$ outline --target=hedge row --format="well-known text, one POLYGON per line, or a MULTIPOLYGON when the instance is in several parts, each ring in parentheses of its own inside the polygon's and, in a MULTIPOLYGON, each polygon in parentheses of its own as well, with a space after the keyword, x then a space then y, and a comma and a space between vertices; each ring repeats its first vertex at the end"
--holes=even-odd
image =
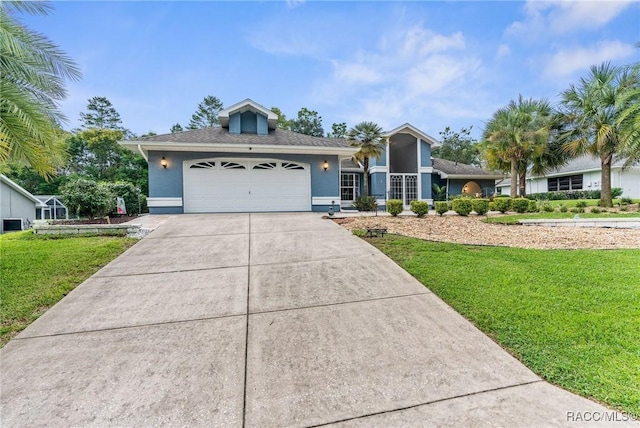
MULTIPOLYGON (((601 195, 599 190, 568 190, 566 191, 559 191, 535 193, 527 195, 527 198, 534 200, 566 200, 589 199, 600 199, 601 195)), ((622 188, 617 187, 612 189, 612 197, 617 198, 621 196, 623 192, 622 188)))

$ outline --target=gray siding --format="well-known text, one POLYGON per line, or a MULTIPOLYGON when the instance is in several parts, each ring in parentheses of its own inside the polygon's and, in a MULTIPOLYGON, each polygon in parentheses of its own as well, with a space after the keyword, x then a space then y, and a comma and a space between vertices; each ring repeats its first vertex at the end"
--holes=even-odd
POLYGON ((19 218, 32 222, 36 217, 36 209, 35 202, 31 200, 5 183, 0 181, 0 233, 4 233, 4 229, 3 220, 6 218, 19 218))

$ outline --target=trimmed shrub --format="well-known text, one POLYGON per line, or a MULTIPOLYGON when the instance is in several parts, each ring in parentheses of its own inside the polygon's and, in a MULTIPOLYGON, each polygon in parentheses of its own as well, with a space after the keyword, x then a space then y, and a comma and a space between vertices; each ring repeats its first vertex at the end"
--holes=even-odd
POLYGON ((394 217, 401 213, 403 209, 403 201, 398 199, 391 199, 387 201, 386 206, 386 211, 392 215, 394 217))
POLYGON ((91 180, 83 179, 79 179, 65 183, 61 188, 61 195, 64 203, 72 213, 81 216, 86 216, 92 219, 98 217, 104 217, 115 209, 116 203, 115 197, 107 186, 91 180))
POLYGON ((568 211, 568 207, 564 204, 560 204, 559 207, 560 212, 565 213, 568 211))
POLYGON ((529 199, 525 198, 515 198, 511 200, 511 208, 512 210, 517 212, 518 213, 526 213, 529 208, 529 199))
POLYGON ((415 213, 418 217, 422 217, 426 214, 428 214, 429 208, 428 202, 424 201, 420 201, 414 200, 415 201, 411 201, 411 211, 415 213))
POLYGON ((462 216, 468 216, 472 209, 472 205, 471 198, 466 197, 462 197, 452 201, 452 209, 457 213, 462 216))
POLYGON ((354 207, 359 211, 375 211, 377 207, 376 200, 374 196, 359 196, 354 202, 354 207))
POLYGON ((545 201, 540 203, 540 211, 543 212, 554 212, 555 210, 553 205, 547 201, 545 201))
POLYGON ((527 212, 533 213, 539 211, 538 204, 537 202, 533 200, 529 200, 528 205, 527 212))
POLYGON ((500 213, 505 213, 511 209, 511 198, 507 197, 498 197, 500 198, 495 198, 493 202, 495 206, 495 210, 502 212, 500 213))
POLYGON ((624 197, 620 199, 620 202, 623 203, 629 204, 629 205, 634 203, 632 199, 627 197, 624 197))
POLYGON ((477 198, 476 199, 472 199, 471 203, 472 205, 472 210, 474 211, 479 215, 483 215, 487 213, 489 208, 489 199, 477 198))
POLYGON ((448 202, 444 201, 439 201, 435 202, 435 212, 441 216, 445 213, 450 209, 448 202))
MULTIPOLYGON (((565 200, 588 199, 600 199, 600 190, 569 190, 565 191, 558 191, 537 193, 527 194, 528 199, 543 200, 565 200)), ((622 188, 612 188, 612 197, 616 198, 622 195, 622 188)))
POLYGON ((488 206, 488 210, 491 211, 497 211, 497 209, 495 204, 492 200, 491 202, 489 202, 488 206))
POLYGON ((587 202, 582 200, 581 200, 577 202, 576 205, 577 208, 583 208, 587 207, 587 202))

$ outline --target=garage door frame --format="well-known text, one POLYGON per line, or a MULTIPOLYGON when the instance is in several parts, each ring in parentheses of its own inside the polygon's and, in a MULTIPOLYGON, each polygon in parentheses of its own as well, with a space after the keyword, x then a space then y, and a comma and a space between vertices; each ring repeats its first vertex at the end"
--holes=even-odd
POLYGON ((216 157, 212 158, 183 160, 183 193, 185 213, 223 212, 248 212, 311 211, 312 202, 311 187, 311 172, 309 163, 277 158, 255 158, 216 157), (199 174, 192 170, 200 170, 204 176, 208 170, 211 174, 208 178, 224 185, 220 188, 201 189, 206 194, 198 194, 192 186, 198 183, 202 184, 194 174, 199 174), (213 204, 207 208, 203 197, 217 198, 218 208, 213 204), (286 191, 285 184, 297 184, 286 191), (296 177, 292 180, 287 174, 296 177), (235 189, 238 192, 231 196, 235 189), (215 193, 223 193, 217 197, 215 193), (200 204, 196 201, 199 196, 200 204), (235 186, 234 179, 238 180, 235 186))

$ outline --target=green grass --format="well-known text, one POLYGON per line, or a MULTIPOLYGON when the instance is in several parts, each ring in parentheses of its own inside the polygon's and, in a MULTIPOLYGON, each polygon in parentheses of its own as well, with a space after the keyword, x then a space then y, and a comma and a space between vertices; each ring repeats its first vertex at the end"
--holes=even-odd
POLYGON ((121 237, 84 236, 64 237, 34 235, 29 231, 0 235, 0 346, 4 346, 9 340, 25 328, 79 284, 136 242, 138 240, 121 237))
MULTIPOLYGON (((518 220, 529 219, 573 219, 576 214, 569 212, 564 213, 558 212, 545 213, 531 213, 507 215, 493 216, 487 218, 482 221, 489 223, 510 224, 514 224, 518 223, 518 220)), ((608 212, 606 213, 593 214, 591 213, 579 213, 580 218, 640 218, 640 212, 626 212, 622 213, 608 212)))
POLYGON ((380 249, 435 293, 540 376, 552 383, 620 410, 640 415, 640 254, 640 250, 542 250, 473 246, 423 241, 419 239, 389 235, 383 239, 378 238, 367 240, 380 249))

